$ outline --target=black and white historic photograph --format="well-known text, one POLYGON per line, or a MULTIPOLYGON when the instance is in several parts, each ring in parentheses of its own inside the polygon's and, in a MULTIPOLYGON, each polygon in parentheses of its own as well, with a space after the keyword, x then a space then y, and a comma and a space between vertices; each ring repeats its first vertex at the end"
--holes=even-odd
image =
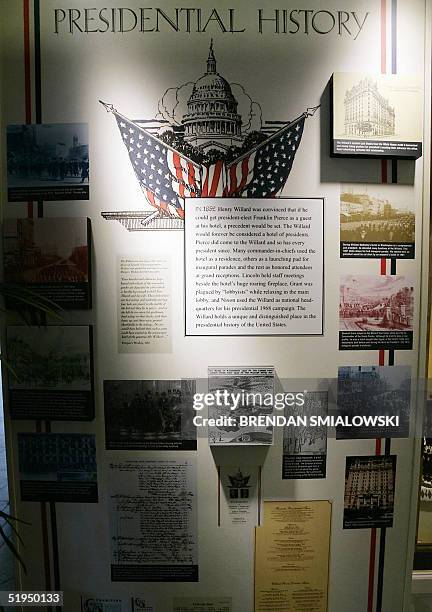
POLYGON ((356 456, 346 457, 343 529, 354 529, 378 527, 392 527, 393 523, 396 463, 396 455, 383 455, 379 456, 356 456))
POLYGON ((419 75, 408 74, 333 73, 333 132, 332 155, 398 157, 412 159, 420 157, 422 153, 422 83, 419 75))
POLYGON ((91 304, 90 261, 90 220, 84 217, 63 218, 53 217, 32 219, 23 218, 15 219, 5 219, 3 230, 3 246, 5 281, 26 286, 65 309, 89 309, 91 304))
MULTIPOLYGON (((303 479, 326 478, 327 448, 327 427, 323 425, 313 427, 299 424, 298 426, 285 426, 283 431, 282 479, 303 479)), ((328 393, 323 391, 312 391, 305 394, 305 402, 303 406, 285 407, 285 417, 307 417, 308 423, 311 416, 325 418, 328 414, 328 393)))
POLYGON ((52 325, 44 327, 20 325, 7 327, 7 356, 9 367, 9 406, 11 417, 15 419, 84 420, 94 419, 92 328, 88 326, 72 326, 52 325))
POLYGON ((344 258, 389 258, 394 257, 406 259, 413 259, 415 255, 415 229, 414 192, 412 187, 400 185, 383 185, 342 185, 340 197, 340 256, 344 258))
POLYGON ((18 433, 18 444, 21 498, 24 501, 98 502, 96 454, 96 442, 94 434, 62 433, 18 433))
POLYGON ((32 200, 89 200, 89 148, 88 125, 79 123, 73 124, 45 124, 7 125, 7 163, 8 199, 12 202, 32 200))
POLYGON ((337 396, 338 416, 347 417, 351 421, 354 416, 360 416, 368 419, 368 423, 361 427, 351 427, 342 425, 336 426, 336 439, 345 439, 405 438, 409 436, 411 396, 411 368, 407 366, 341 366, 338 371, 338 391, 337 396), (387 424, 380 424, 379 417, 388 417, 387 424))
POLYGON ((240 418, 247 417, 272 416, 274 411, 273 403, 265 401, 274 395, 274 367, 231 367, 208 367, 208 391, 215 395, 217 391, 227 392, 228 401, 222 405, 209 406, 208 412, 209 418, 216 419, 218 424, 208 428, 209 445, 273 445, 273 425, 241 425, 240 418), (233 422, 227 421, 231 417, 233 422))
POLYGON ((343 275, 340 282, 339 329, 339 349, 344 350, 375 350, 383 349, 408 350, 412 348, 413 334, 414 299, 414 288, 412 280, 406 276, 376 275, 343 275))
POLYGON ((107 450, 197 450, 196 429, 193 423, 195 412, 193 408, 193 396, 195 392, 195 381, 191 380, 104 380, 105 433, 107 450))

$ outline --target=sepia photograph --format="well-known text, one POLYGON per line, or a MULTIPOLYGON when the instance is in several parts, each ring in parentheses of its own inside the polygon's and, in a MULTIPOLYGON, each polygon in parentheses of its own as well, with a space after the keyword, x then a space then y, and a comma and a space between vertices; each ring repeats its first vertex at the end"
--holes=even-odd
MULTIPOLYGON (((283 446, 282 479, 310 479, 326 477, 327 442, 327 427, 323 425, 313 427, 299 424, 298 426, 288 426, 283 429, 283 446)), ((328 392, 313 391, 305 393, 305 402, 303 406, 285 407, 285 417, 307 417, 308 423, 311 416, 324 417, 328 416, 328 392)))
POLYGON ((346 457, 343 529, 354 529, 378 527, 393 527, 394 499, 396 468, 396 455, 385 455, 381 456, 358 456, 346 457))
POLYGON ((342 185, 340 197, 340 238, 341 246, 340 253, 341 257, 394 257, 410 259, 414 258, 415 230, 414 195, 412 187, 387 185, 342 185))
POLYGON ((410 349, 412 345, 412 337, 414 309, 414 288, 412 280, 404 276, 378 275, 343 275, 340 282, 339 326, 340 344, 340 349, 344 350, 357 349, 361 350, 376 349, 410 349))
POLYGON ((274 394, 274 367, 231 367, 209 367, 208 372, 208 392, 214 394, 218 391, 227 391, 230 396, 237 396, 240 400, 237 407, 233 411, 231 401, 221 406, 209 406, 208 415, 210 419, 218 419, 222 417, 232 417, 236 422, 232 424, 224 424, 216 426, 208 426, 209 445, 269 445, 273 444, 273 426, 240 426, 238 417, 267 416, 273 415, 274 409, 273 405, 265 405, 262 400, 269 394, 274 394))
POLYGON ((193 396, 195 392, 195 381, 189 380, 104 380, 105 432, 107 450, 197 450, 196 431, 193 421, 195 414, 193 407, 193 396))
POLYGON ((374 425, 372 419, 369 426, 359 427, 346 427, 341 425, 336 427, 336 439, 343 439, 405 438, 409 436, 410 422, 411 390, 411 368, 407 366, 341 366, 338 371, 338 387, 337 398, 338 416, 348 417, 351 422, 353 416, 370 417, 375 420, 378 416, 389 417, 394 417, 391 422, 397 425, 389 427, 374 425))
POLYGON ((92 420, 94 416, 93 362, 92 345, 92 328, 88 326, 7 326, 7 357, 10 368, 8 373, 9 381, 9 411, 12 419, 38 419, 61 420, 92 420))
POLYGON ((39 433, 18 433, 18 447, 21 493, 21 501, 97 502, 97 482, 96 449, 95 435, 91 434, 39 433))
POLYGON ((91 303, 89 248, 89 219, 82 217, 68 218, 5 219, 3 233, 3 246, 5 278, 6 282, 28 285, 42 295, 66 309, 89 308, 91 303))
POLYGON ((9 201, 44 200, 60 200, 89 199, 89 153, 88 124, 32 124, 7 126, 7 165, 8 197, 9 201))

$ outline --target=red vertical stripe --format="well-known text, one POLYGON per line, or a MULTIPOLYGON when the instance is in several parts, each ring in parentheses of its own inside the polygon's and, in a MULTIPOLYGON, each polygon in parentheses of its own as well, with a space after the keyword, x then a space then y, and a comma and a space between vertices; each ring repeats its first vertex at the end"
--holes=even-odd
POLYGON ((377 456, 381 455, 381 439, 379 438, 377 439, 376 440, 376 444, 375 453, 377 456))
POLYGON ((221 480, 220 471, 220 467, 219 465, 217 469, 218 473, 218 479, 217 500, 217 524, 219 528, 221 524, 221 523, 220 500, 221 502, 221 480))
POLYGON ((230 183, 228 193, 233 194, 237 191, 237 164, 234 165, 229 168, 230 179, 230 183))
POLYGON ((195 172, 195 168, 193 164, 189 162, 187 163, 188 173, 188 180, 189 184, 193 189, 191 190, 190 197, 196 197, 196 193, 195 189, 196 185, 195 172))
POLYGON ((173 161, 176 172, 176 176, 179 181, 179 194, 181 198, 185 198, 185 192, 183 180, 183 176, 180 157, 178 153, 174 153, 173 156, 173 161))
POLYGON ((29 11, 29 0, 23 0, 24 37, 24 67, 25 89, 25 120, 27 124, 31 123, 31 87, 30 64, 30 34, 29 11))
MULTIPOLYGON (((24 46, 24 79, 25 101, 25 121, 27 124, 31 124, 31 78, 30 67, 31 63, 30 58, 30 15, 29 0, 23 0, 23 24, 24 46)), ((29 218, 33 218, 33 203, 28 201, 27 212, 29 218)))
POLYGON ((375 561, 376 549, 376 528, 372 528, 371 531, 370 556, 369 559, 369 570, 368 593, 368 599, 367 612, 373 612, 374 588, 375 561))
MULTIPOLYGON (((374 598, 375 568, 376 547, 377 533, 376 528, 371 528, 371 536, 369 562, 368 599, 367 612, 373 612, 374 598)), ((387 9, 386 4, 387 0, 381 0, 381 72, 385 75, 387 66, 386 48, 387 38, 387 9)), ((382 183, 387 183, 388 178, 387 173, 387 160, 381 160, 381 177, 382 183)), ((380 264, 380 271, 381 275, 386 275, 386 259, 382 258, 380 264)), ((381 455, 381 439, 376 439, 375 448, 375 455, 381 455)), ((379 350, 379 365, 384 365, 385 355, 385 350, 379 350)))
POLYGON ((214 167, 214 171, 209 195, 211 197, 215 197, 216 195, 222 170, 222 166, 224 162, 220 161, 217 161, 214 167))
POLYGON ((387 183, 388 181, 387 161, 388 160, 385 159, 381 160, 381 182, 383 183, 387 183))
POLYGON ((387 0, 381 0, 381 71, 384 75, 386 72, 386 66, 387 62, 386 53, 387 31, 387 23, 386 25, 387 17, 387 9, 386 4, 387 0))
POLYGON ((240 190, 243 189, 247 181, 247 179, 249 172, 249 161, 250 157, 249 156, 243 160, 242 163, 242 177, 240 186, 240 190))

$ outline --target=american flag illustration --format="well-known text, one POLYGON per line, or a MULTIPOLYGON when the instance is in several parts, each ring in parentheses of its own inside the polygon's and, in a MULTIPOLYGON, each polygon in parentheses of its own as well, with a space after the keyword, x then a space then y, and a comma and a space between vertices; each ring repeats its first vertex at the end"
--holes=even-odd
POLYGON ((117 112, 112 105, 101 102, 106 109, 114 114, 125 146, 138 181, 148 202, 163 215, 184 219, 184 197, 275 197, 283 188, 292 168, 295 156, 300 144, 306 117, 312 114, 309 109, 294 121, 284 126, 248 152, 229 164, 220 159, 214 163, 197 163, 165 143, 146 129, 117 112))

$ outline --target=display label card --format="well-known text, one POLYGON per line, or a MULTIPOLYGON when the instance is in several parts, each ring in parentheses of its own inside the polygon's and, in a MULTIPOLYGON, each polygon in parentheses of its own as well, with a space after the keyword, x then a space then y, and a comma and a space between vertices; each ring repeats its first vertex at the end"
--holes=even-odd
POLYGON ((150 596, 135 596, 131 597, 123 596, 114 597, 104 596, 94 596, 90 595, 81 595, 81 612, 156 612, 156 607, 154 598, 150 596))
POLYGON ((219 488, 218 503, 218 507, 219 525, 231 524, 237 526, 255 526, 259 524, 261 511, 261 466, 240 464, 236 466, 221 465, 218 469, 219 488))
POLYGON ((118 257, 118 349, 120 353, 168 353, 172 351, 171 308, 171 259, 164 257, 144 257, 131 255, 118 257))
POLYGON ((323 331, 323 199, 200 198, 186 200, 185 235, 186 335, 198 336, 251 335, 321 335, 323 331))
POLYGON ((175 597, 173 603, 173 612, 232 612, 232 601, 230 597, 175 597))

